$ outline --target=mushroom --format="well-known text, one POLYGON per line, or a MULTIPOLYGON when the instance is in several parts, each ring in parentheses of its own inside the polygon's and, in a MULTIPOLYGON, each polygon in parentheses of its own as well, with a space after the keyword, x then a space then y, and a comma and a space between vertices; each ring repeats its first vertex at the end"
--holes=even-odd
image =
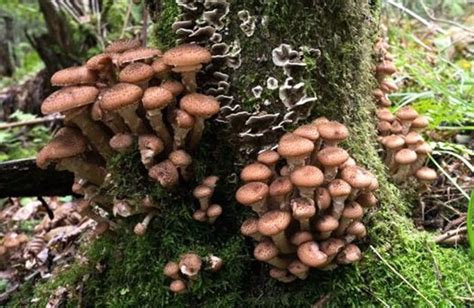
POLYGON ((141 44, 140 40, 136 39, 128 39, 124 38, 124 39, 115 40, 105 48, 105 52, 108 53, 122 53, 128 50, 139 48, 141 44))
POLYGON ((317 126, 321 138, 323 139, 326 146, 331 146, 335 147, 339 143, 343 141, 348 137, 349 133, 346 127, 342 124, 338 122, 334 121, 329 121, 321 123, 317 126))
POLYGON ((278 177, 270 184, 269 189, 269 194, 272 199, 278 204, 278 208, 282 210, 290 210, 289 203, 289 199, 293 191, 293 185, 288 177, 278 177))
POLYGON ((169 65, 165 64, 162 58, 157 58, 159 59, 155 59, 151 65, 152 68, 154 72, 154 76, 160 79, 164 79, 169 75, 167 74, 171 71, 171 67, 169 65))
POLYGON ((161 139, 154 135, 150 134, 140 135, 138 138, 138 144, 142 162, 145 167, 149 170, 153 165, 154 161, 154 157, 160 153, 164 150, 164 145, 161 139))
POLYGON ((358 203, 354 201, 352 201, 345 205, 339 224, 339 225, 335 232, 334 233, 336 237, 339 237, 343 235, 349 225, 352 221, 361 219, 364 213, 362 206, 358 203))
POLYGON ((324 178, 326 182, 330 182, 335 178, 337 174, 338 166, 342 165, 349 157, 349 155, 344 149, 337 147, 328 146, 321 150, 317 154, 317 158, 320 163, 324 166, 324 178))
POLYGON ((121 54, 118 58, 118 64, 121 66, 134 62, 141 61, 143 61, 147 63, 150 63, 152 59, 158 56, 161 56, 161 52, 160 50, 156 48, 146 47, 138 47, 140 48, 136 48, 127 50, 121 54))
POLYGON ((54 73, 51 78, 51 85, 56 86, 63 86, 86 85, 94 85, 97 79, 95 72, 89 69, 85 66, 74 66, 76 67, 71 67, 60 70, 54 73))
POLYGON ((245 236, 251 237, 257 241, 259 241, 262 239, 262 235, 258 232, 258 219, 254 218, 247 218, 243 223, 240 229, 241 233, 245 236))
POLYGON ((276 245, 270 240, 263 240, 257 244, 254 249, 254 255, 256 259, 260 261, 265 262, 280 269, 286 269, 288 265, 288 261, 286 259, 282 259, 278 257, 279 251, 276 245))
POLYGON ((358 195, 360 191, 369 188, 373 181, 374 176, 368 171, 362 168, 357 166, 349 167, 343 169, 341 173, 341 178, 345 181, 350 185, 351 185, 352 189, 351 193, 348 200, 354 200, 358 195))
POLYGON ((173 149, 179 149, 184 147, 186 143, 186 137, 188 133, 193 127, 195 123, 195 117, 183 110, 179 109, 172 110, 171 117, 172 118, 171 122, 174 132, 174 136, 173 149))
POLYGON ((371 208, 376 206, 378 201, 374 194, 371 192, 364 192, 360 194, 359 195, 356 201, 365 208, 371 208))
POLYGON ((323 173, 315 166, 308 165, 299 168, 295 170, 291 173, 290 178, 291 182, 298 188, 300 196, 306 198, 310 200, 313 198, 315 189, 323 183, 324 179, 323 173))
POLYGON ((132 147, 134 142, 134 136, 128 133, 120 133, 115 135, 109 140, 109 144, 111 148, 121 153, 129 153, 132 151, 132 147))
POLYGON ((420 132, 424 129, 429 125, 429 121, 426 117, 422 116, 417 116, 412 122, 410 128, 411 131, 420 132))
POLYGON ((126 83, 119 83, 108 89, 103 96, 100 105, 101 108, 107 111, 115 111, 122 117, 133 134, 143 134, 148 132, 145 124, 141 118, 136 113, 141 97, 142 99, 143 92, 141 88, 135 85, 126 83))
POLYGON ((83 134, 87 137, 94 148, 106 159, 110 158, 114 153, 108 143, 110 136, 99 123, 93 121, 90 115, 90 110, 87 106, 93 103, 96 99, 99 93, 97 88, 90 86, 72 86, 58 90, 45 99, 41 107, 42 114, 49 114, 57 112, 62 112, 66 117, 65 121, 73 123, 80 128, 83 134))
POLYGON ((180 278, 179 275, 179 267, 178 263, 171 261, 164 266, 163 271, 163 272, 165 276, 176 280, 180 278))
POLYGON ((149 177, 157 181, 164 188, 170 188, 174 186, 178 183, 179 179, 179 174, 177 169, 175 165, 169 160, 165 160, 150 168, 148 173, 149 177))
POLYGON ((417 155, 417 160, 412 165, 412 172, 414 172, 423 166, 428 155, 432 153, 432 149, 430 145, 428 143, 424 142, 423 142, 414 149, 417 155))
POLYGON ((423 137, 419 134, 416 132, 408 132, 408 133, 405 137, 405 142, 408 148, 412 150, 414 150, 420 145, 424 143, 423 137))
POLYGON ((161 83, 160 87, 169 91, 173 94, 174 97, 176 97, 181 94, 184 90, 184 86, 179 82, 174 80, 167 80, 162 83, 161 83))
POLYGON ((212 272, 218 272, 222 267, 224 263, 223 262, 222 258, 219 257, 211 254, 204 258, 204 259, 207 264, 207 268, 206 269, 211 271, 212 272))
POLYGON ((291 202, 292 214, 293 218, 299 221, 301 230, 310 231, 310 220, 316 213, 316 209, 314 205, 314 200, 310 199, 304 197, 302 198, 297 198, 292 200, 291 202))
POLYGON ((201 210, 206 211, 208 211, 207 210, 209 206, 209 201, 213 193, 213 189, 205 185, 198 185, 193 191, 193 196, 197 199, 199 200, 201 210))
POLYGON ((361 240, 359 239, 363 239, 367 234, 367 231, 365 226, 362 222, 358 221, 352 221, 354 222, 350 223, 346 230, 346 235, 344 239, 346 243, 350 243, 356 239, 361 240))
POLYGON ((418 116, 418 114, 412 107, 408 106, 404 106, 397 111, 396 114, 397 119, 401 122, 403 128, 402 132, 405 136, 406 135, 410 129, 411 124, 418 116))
POLYGON ((251 182, 242 186, 237 190, 236 195, 236 200, 240 203, 246 206, 250 206, 252 209, 254 211, 260 216, 267 211, 267 206, 266 202, 269 191, 269 187, 265 184, 261 182, 251 182))
POLYGON ((344 248, 345 244, 344 240, 334 238, 330 238, 320 243, 319 248, 321 251, 327 255, 327 259, 325 264, 324 265, 323 270, 329 270, 334 268, 334 267, 330 265, 332 261, 340 251, 344 248))
POLYGON ((336 258, 336 262, 339 264, 349 264, 354 263, 362 259, 362 254, 359 248, 354 244, 349 244, 338 254, 336 258))
POLYGON ((280 156, 277 151, 270 150, 266 150, 266 151, 259 153, 257 157, 257 161, 261 163, 266 165, 272 170, 273 174, 276 174, 275 167, 280 158, 280 156))
POLYGON ((394 122, 394 121, 396 118, 388 108, 378 108, 376 112, 376 115, 379 121, 385 121, 390 123, 394 122))
POLYGON ((401 123, 397 120, 396 120, 392 122, 391 129, 392 134, 401 135, 403 132, 403 127, 401 123))
POLYGON ((293 132, 294 134, 312 141, 315 145, 310 161, 313 165, 316 160, 316 155, 319 150, 321 146, 321 141, 320 136, 317 125, 313 124, 315 123, 309 123, 311 124, 306 124, 299 127, 295 130, 293 132))
POLYGON ((297 250, 297 255, 301 262, 306 265, 310 267, 316 267, 314 268, 320 267, 326 263, 327 259, 327 255, 318 249, 320 248, 317 243, 313 241, 309 241, 300 245, 297 250))
POLYGON ((210 224, 214 224, 214 223, 218 217, 222 214, 222 210, 223 211, 221 206, 217 204, 213 204, 209 206, 206 213, 208 218, 208 223, 210 224))
POLYGON ((205 211, 201 209, 197 209, 192 215, 193 219, 199 222, 206 222, 208 219, 206 211, 205 211))
POLYGON ((298 231, 292 235, 290 239, 290 243, 297 247, 298 246, 304 243, 309 241, 313 241, 314 239, 313 235, 308 231, 298 231))
POLYGON ((319 239, 323 240, 329 238, 332 232, 337 229, 339 225, 339 221, 334 217, 330 215, 325 215, 318 218, 315 223, 315 229, 320 232, 318 238, 319 239))
POLYGON ((328 187, 329 193, 331 195, 333 203, 333 207, 332 214, 335 219, 339 220, 339 219, 344 208, 344 203, 351 193, 352 189, 351 185, 345 181, 341 179, 335 179, 330 183, 328 187))
POLYGON ((379 121, 377 124, 377 129, 379 133, 379 136, 386 136, 390 134, 391 132, 391 123, 390 123, 386 121, 379 121))
POLYGON ((121 70, 118 77, 120 82, 134 84, 140 87, 144 90, 148 87, 149 80, 153 78, 154 74, 153 68, 149 65, 143 63, 137 62, 139 63, 133 63, 129 64, 121 70))
POLYGON ((187 91, 191 93, 196 91, 197 86, 196 81, 196 73, 202 68, 202 64, 210 63, 211 59, 211 54, 207 49, 195 44, 184 44, 171 49, 165 52, 162 59, 165 64, 173 67, 171 71, 180 73, 182 77, 182 81, 187 91))
POLYGON ((417 155, 415 151, 408 149, 402 149, 396 153, 395 156, 395 161, 398 165, 399 166, 397 171, 393 176, 394 180, 398 181, 398 182, 402 181, 407 178, 410 174, 410 166, 416 161, 417 157, 417 155))
POLYGON ((187 112, 196 118, 195 124, 193 128, 191 137, 190 142, 190 147, 194 149, 201 139, 203 133, 204 127, 204 120, 208 119, 219 112, 219 102, 214 97, 196 93, 192 93, 185 96, 181 99, 180 104, 181 109, 187 112))
POLYGON ((97 75, 100 82, 105 82, 109 84, 113 83, 115 80, 113 64, 113 60, 111 55, 107 53, 102 53, 95 55, 88 59, 85 65, 88 69, 94 71, 97 75))
POLYGON ((288 227, 291 221, 291 214, 285 211, 277 210, 273 210, 266 213, 261 216, 258 222, 258 230, 262 235, 271 237, 275 244, 282 253, 290 253, 294 251, 294 249, 288 241, 285 235, 285 231, 288 227))
POLYGON ((185 254, 181 257, 179 262, 179 266, 181 273, 187 276, 192 280, 196 280, 198 274, 201 269, 202 265, 202 263, 201 258, 196 254, 191 252, 185 254))
MULTIPOLYGON (((91 118, 95 121, 99 121, 106 125, 114 134, 127 132, 129 131, 128 127, 123 120, 119 115, 113 112, 107 112, 103 110, 100 106, 100 102, 102 98, 102 94, 99 94, 99 96, 92 106, 90 113, 91 118)), ((106 91, 104 88, 101 92, 102 93, 106 91)))
POLYGON ((185 282, 179 279, 175 280, 173 280, 170 285, 170 291, 171 291, 176 294, 182 294, 186 292, 187 290, 187 288, 185 282))
POLYGON ((272 268, 269 273, 271 277, 281 282, 285 283, 289 283, 294 281, 295 279, 296 281, 296 277, 288 273, 287 269, 272 268))
POLYGON ((240 175, 241 180, 245 182, 259 182, 268 183, 273 174, 270 168, 265 165, 266 164, 258 163, 253 163, 244 167, 241 172, 240 175))
POLYGON ((389 135, 391 136, 384 137, 382 141, 382 143, 386 148, 386 155, 384 160, 386 165, 392 170, 394 167, 394 161, 395 153, 404 146, 405 142, 404 138, 398 135, 389 135))
POLYGON ((156 213, 155 212, 151 212, 147 214, 142 222, 136 224, 134 228, 134 233, 137 235, 141 236, 145 235, 147 229, 149 224, 151 221, 156 215, 156 213))
POLYGON ((426 167, 421 167, 423 168, 418 169, 415 174, 416 178, 423 184, 428 185, 433 182, 437 178, 437 174, 436 171, 430 168, 426 167))
POLYGON ((291 133, 287 133, 281 137, 278 144, 278 153, 287 160, 289 167, 290 172, 294 170, 298 167, 304 166, 306 160, 311 154, 314 148, 314 143, 307 139, 291 133))
POLYGON ((171 152, 168 157, 173 164, 177 167, 182 178, 186 181, 188 181, 191 177, 191 172, 189 167, 192 163, 192 158, 188 153, 183 150, 177 150, 172 152, 171 152))
POLYGON ((39 168, 46 169, 50 162, 54 161, 57 162, 56 169, 61 170, 67 170, 72 172, 77 176, 99 186, 103 183, 105 176, 105 170, 100 166, 86 160, 83 155, 87 149, 87 141, 83 135, 76 129, 68 127, 65 127, 58 130, 58 131, 51 141, 37 153, 36 162, 39 168))
POLYGON ((168 106, 174 99, 173 94, 169 91, 161 87, 151 87, 146 89, 142 98, 143 106, 146 111, 146 115, 149 122, 153 129, 164 142, 164 143, 168 148, 172 142, 170 134, 163 121, 163 117, 162 110, 168 106))

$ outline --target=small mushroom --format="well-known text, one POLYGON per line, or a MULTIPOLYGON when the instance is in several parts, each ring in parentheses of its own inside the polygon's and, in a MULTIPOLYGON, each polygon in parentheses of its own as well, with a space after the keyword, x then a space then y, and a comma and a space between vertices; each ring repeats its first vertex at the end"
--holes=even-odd
POLYGON ((97 79, 95 72, 89 69, 85 66, 74 66, 76 67, 71 67, 60 70, 54 73, 51 78, 51 85, 56 86, 64 86, 87 85, 94 85, 97 79))
POLYGON ((148 173, 149 177, 157 181, 164 188, 170 188, 174 186, 178 183, 179 179, 179 174, 177 169, 175 165, 169 160, 165 160, 150 168, 148 173))
POLYGON ((168 277, 176 280, 180 278, 179 275, 179 267, 178 263, 171 261, 167 263, 163 269, 163 271, 164 275, 168 277))
POLYGON ((408 106, 404 106, 397 111, 396 114, 397 119, 401 122, 403 128, 402 132, 405 136, 406 135, 410 129, 411 124, 418 116, 418 114, 412 107, 408 106))
POLYGON ((153 78, 154 74, 153 68, 149 65, 142 63, 138 62, 129 64, 121 70, 118 77, 120 82, 134 84, 140 87, 144 90, 148 87, 149 80, 153 78))
POLYGON ((286 283, 290 283, 296 280, 296 276, 293 275, 289 273, 286 269, 272 268, 269 273, 271 277, 281 282, 286 283))
POLYGON ((345 206, 343 211, 341 217, 338 228, 337 229, 334 233, 336 237, 339 237, 343 235, 349 225, 352 221, 361 219, 364 213, 362 206, 358 203, 354 201, 351 201, 345 206))
POLYGON ((208 218, 208 223, 210 224, 214 224, 214 223, 218 217, 222 214, 222 210, 223 211, 221 206, 217 204, 213 204, 209 206, 206 213, 208 218))
POLYGON ((156 215, 156 213, 154 212, 149 212, 145 217, 142 222, 136 224, 134 228, 134 233, 139 236, 144 236, 148 227, 148 226, 151 221, 156 215))
POLYGON ((163 120, 162 110, 168 106, 174 99, 173 94, 169 91, 161 87, 151 87, 146 89, 142 98, 143 106, 146 111, 146 115, 149 122, 153 129, 164 142, 164 143, 168 148, 171 144, 171 137, 169 132, 163 120))
POLYGON ((310 220, 316 213, 316 209, 314 205, 314 201, 312 199, 304 198, 296 198, 291 201, 291 205, 292 213, 293 218, 299 221, 301 230, 310 231, 310 220))
POLYGON ((330 215, 325 215, 318 218, 315 223, 315 229, 320 232, 319 233, 318 239, 324 240, 330 237, 331 233, 337 229, 339 225, 339 221, 337 219, 330 215))
POLYGON ((346 230, 346 235, 344 239, 346 243, 350 243, 356 239, 359 240, 363 239, 367 234, 367 231, 365 226, 362 222, 358 221, 352 221, 354 222, 350 223, 346 230))
POLYGON ((184 281, 180 279, 176 279, 178 280, 173 280, 170 285, 170 291, 171 291, 176 294, 182 294, 186 292, 188 290, 184 281))
POLYGON ((269 194, 272 199, 278 204, 278 208, 282 210, 290 210, 289 199, 293 191, 293 187, 294 187, 292 183, 288 177, 278 177, 270 184, 269 189, 269 194))
POLYGON ((172 118, 171 122, 174 132, 174 136, 173 149, 179 149, 184 147, 186 143, 186 138, 189 132, 193 127, 195 123, 195 117, 183 110, 179 109, 172 110, 171 117, 172 118))
POLYGON ((267 150, 258 154, 257 159, 257 161, 266 165, 271 169, 274 174, 276 174, 275 167, 280 158, 280 155, 275 151, 271 150, 267 150))
POLYGON ((178 150, 171 152, 168 157, 173 164, 177 167, 182 178, 186 181, 188 181, 191 177, 190 165, 192 164, 192 158, 188 153, 183 150, 178 150))
POLYGON ((329 146, 324 148, 318 152, 317 157, 318 161, 324 166, 324 178, 327 183, 331 181, 337 176, 338 167, 342 165, 349 157, 349 155, 343 148, 329 146))
POLYGON ((199 222, 206 222, 208 219, 207 212, 201 209, 197 209, 192 215, 193 219, 199 222))
POLYGON ((314 199, 317 207, 318 212, 323 211, 329 208, 331 204, 332 199, 328 189, 323 187, 319 187, 316 191, 315 189, 314 199))
POLYGON ((323 184, 324 178, 323 173, 315 166, 308 165, 299 168, 295 170, 291 173, 290 178, 291 182, 298 188, 300 196, 308 199, 312 200, 316 188, 323 184))
POLYGON ((270 236, 273 240, 275 244, 282 253, 290 253, 294 251, 294 249, 288 241, 285 235, 285 231, 288 227, 291 221, 291 214, 285 211, 278 210, 274 210, 266 213, 261 216, 258 222, 258 230, 262 235, 266 236, 270 236))
POLYGON ((354 263, 362 259, 362 254, 359 248, 354 244, 349 244, 338 254, 336 258, 336 262, 339 264, 349 264, 354 263))
POLYGON ((245 236, 251 237, 255 240, 257 241, 261 241, 262 237, 262 236, 258 230, 258 219, 254 218, 249 218, 244 221, 240 229, 241 233, 245 236))
POLYGON ((399 166, 397 171, 393 176, 394 180, 400 182, 406 179, 410 174, 411 165, 416 162, 417 156, 417 155, 415 151, 408 149, 402 149, 396 153, 395 156, 395 161, 398 165, 399 166))
POLYGON ((314 148, 314 143, 307 139, 291 133, 287 133, 281 137, 278 146, 278 153, 287 160, 289 167, 290 172, 298 167, 304 166, 306 160, 311 154, 314 148))
POLYGON ((208 211, 207 210, 209 206, 209 201, 212 196, 213 192, 213 189, 208 186, 204 185, 198 185, 193 191, 193 196, 197 199, 199 200, 201 210, 206 211, 208 211))
POLYGON ((306 265, 310 267, 316 267, 314 268, 320 267, 326 263, 327 259, 327 255, 319 250, 319 246, 316 242, 312 241, 308 241, 300 245, 297 250, 297 255, 301 262, 306 265))
POLYGON ((327 259, 325 264, 323 268, 321 269, 325 270, 329 270, 334 268, 330 265, 333 260, 337 255, 344 247, 345 243, 343 240, 334 238, 330 238, 320 243, 319 248, 321 251, 327 255, 327 259))
POLYGON ((193 253, 187 253, 180 257, 179 266, 181 273, 187 276, 192 280, 196 280, 198 274, 201 269, 202 265, 202 261, 201 259, 197 254, 193 253))
POLYGON ((120 133, 115 135, 110 139, 109 144, 111 148, 121 153, 129 153, 133 150, 132 148, 134 141, 134 136, 128 133, 120 133))
POLYGON ((343 169, 341 173, 341 178, 345 181, 350 185, 351 185, 352 189, 351 193, 348 200, 352 200, 356 199, 360 191, 369 188, 373 182, 374 176, 368 171, 362 168, 357 166, 349 167, 343 169))
POLYGON ((150 134, 140 135, 138 138, 138 144, 142 162, 145 167, 149 170, 153 165, 155 156, 156 156, 164 150, 164 145, 161 139, 154 135, 150 134))
POLYGON ((333 207, 332 214, 334 218, 338 220, 340 217, 344 208, 344 203, 351 193, 352 189, 351 185, 345 181, 341 179, 335 179, 329 184, 328 189, 332 199, 333 203, 333 207))
POLYGON ((346 127, 342 124, 338 122, 332 121, 327 121, 329 122, 324 122, 317 125, 320 136, 323 139, 326 146, 331 146, 335 147, 339 143, 343 141, 348 137, 349 133, 346 127))
POLYGON ((259 182, 268 183, 273 174, 270 168, 265 165, 261 163, 253 163, 244 167, 241 172, 240 175, 241 180, 245 182, 259 182))
POLYGON ((236 200, 240 203, 246 206, 250 206, 258 215, 263 215, 267 210, 267 197, 269 192, 269 188, 266 184, 259 182, 251 182, 242 186, 237 190, 236 195, 236 200))
POLYGON ((430 168, 426 167, 421 167, 423 168, 418 169, 415 174, 416 178, 423 184, 428 185, 437 179, 437 175, 436 171, 430 168))
POLYGON ((263 240, 257 244, 254 249, 254 255, 256 259, 260 261, 265 262, 280 269, 286 269, 289 263, 286 259, 278 258, 279 251, 276 245, 270 240, 263 240))

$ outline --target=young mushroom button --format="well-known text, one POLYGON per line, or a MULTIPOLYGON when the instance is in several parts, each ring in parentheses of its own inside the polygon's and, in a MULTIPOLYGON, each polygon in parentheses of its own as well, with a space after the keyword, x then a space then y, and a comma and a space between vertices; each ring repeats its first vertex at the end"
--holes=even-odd
POLYGON ((342 212, 344 208, 344 203, 351 193, 352 189, 351 185, 345 181, 341 179, 335 179, 329 184, 328 189, 330 195, 331 195, 333 203, 332 215, 337 219, 339 219, 342 212))
POLYGON ((254 255, 257 260, 264 262, 281 269, 286 269, 288 265, 288 261, 286 259, 282 259, 278 257, 279 251, 277 247, 272 241, 268 240, 263 240, 256 245, 254 249, 254 255))
POLYGON ((166 188, 170 188, 174 186, 178 183, 179 179, 179 174, 177 169, 175 165, 169 160, 165 160, 150 168, 148 173, 149 177, 159 182, 162 187, 166 188))
POLYGON ((314 205, 314 201, 310 199, 306 198, 296 198, 291 200, 291 204, 292 214, 293 218, 299 221, 301 230, 310 231, 310 220, 316 213, 316 209, 314 205))
POLYGON ((323 240, 329 238, 331 234, 334 230, 336 230, 339 225, 339 221, 337 219, 330 215, 325 215, 320 217, 319 217, 317 221, 315 223, 315 229, 320 232, 319 233, 319 239, 323 240))
POLYGON ((282 253, 290 253, 294 251, 294 249, 288 241, 285 234, 285 231, 288 227, 291 221, 291 215, 289 212, 278 210, 274 210, 268 212, 261 216, 258 222, 258 230, 262 235, 266 236, 270 236, 273 240, 275 244, 282 253))
POLYGON ((349 244, 337 255, 336 260, 338 264, 349 264, 354 263, 362 259, 362 254, 360 250, 357 246, 353 244, 349 244))
POLYGON ((171 138, 170 134, 163 121, 163 117, 162 110, 168 106, 174 99, 173 94, 169 91, 161 87, 151 87, 146 89, 142 98, 143 106, 146 111, 146 115, 152 127, 158 135, 162 138, 164 142, 167 147, 171 146, 171 138))
POLYGON ((415 163, 416 159, 417 159, 417 155, 415 151, 408 149, 402 149, 396 153, 395 156, 395 161, 398 165, 398 169, 397 171, 393 176, 393 178, 397 181, 401 181, 407 178, 410 174, 411 164, 415 163))
POLYGON ((139 48, 141 44, 140 40, 136 39, 120 39, 113 42, 105 48, 105 52, 110 53, 122 53, 128 50, 139 48))
POLYGON ((171 152, 168 157, 171 161, 179 170, 181 177, 186 181, 188 181, 191 177, 191 172, 189 167, 192 163, 192 158, 188 153, 183 150, 177 150, 172 152, 171 152))

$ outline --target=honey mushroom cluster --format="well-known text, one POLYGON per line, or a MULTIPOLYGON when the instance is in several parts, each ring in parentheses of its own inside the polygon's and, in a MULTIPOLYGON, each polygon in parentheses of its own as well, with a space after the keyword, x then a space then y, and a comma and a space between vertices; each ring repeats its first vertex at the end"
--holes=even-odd
POLYGON ((193 195, 199 202, 200 208, 196 210, 193 214, 193 219, 199 222, 207 222, 212 225, 222 213, 223 211, 222 207, 218 204, 209 204, 214 192, 217 182, 220 179, 216 176, 211 175, 205 178, 193 191, 193 195))
POLYGON ((366 210, 375 206, 377 202, 374 192, 378 187, 378 181, 374 175, 356 164, 347 151, 337 145, 348 137, 348 129, 342 124, 319 117, 311 123, 299 127, 291 133, 286 133, 280 138, 277 150, 267 150, 260 153, 256 161, 243 168, 239 177, 244 183, 236 192, 236 200, 244 206, 251 207, 258 217, 246 219, 241 226, 241 233, 252 238, 258 242, 254 250, 255 259, 271 265, 270 276, 282 282, 288 283, 298 279, 306 279, 311 268, 330 270, 341 264, 349 264, 359 261, 362 257, 362 253, 354 241, 364 239, 367 233, 365 225, 361 221, 366 210))
POLYGON ((199 143, 204 129, 204 121, 219 112, 219 103, 216 98, 197 93, 196 75, 206 63, 211 62, 211 53, 206 49, 194 44, 181 45, 162 53, 158 48, 142 47, 138 40, 123 39, 113 42, 101 53, 92 57, 83 65, 60 70, 51 77, 52 86, 62 87, 46 98, 41 107, 43 114, 62 113, 65 117, 65 126, 58 131, 52 140, 37 154, 37 165, 41 168, 46 168, 54 162, 56 169, 72 171, 75 175, 74 192, 83 195, 85 200, 90 201, 81 212, 100 223, 112 225, 111 221, 96 213, 93 204, 97 205, 111 215, 128 216, 141 213, 147 213, 145 220, 135 227, 135 233, 143 235, 156 207, 151 200, 145 200, 134 207, 126 200, 118 200, 113 196, 101 194, 99 188, 113 185, 106 167, 111 157, 118 153, 131 153, 137 144, 142 163, 148 171, 149 178, 168 190, 178 186, 181 181, 188 181, 192 175, 191 167, 192 161, 191 153, 199 143))
POLYGON ((180 294, 185 293, 192 282, 198 279, 198 276, 204 263, 205 268, 203 269, 213 272, 217 272, 223 267, 223 259, 212 254, 202 258, 197 254, 193 252, 188 252, 181 256, 178 262, 171 261, 166 264, 163 269, 164 275, 172 280, 169 287, 172 292, 176 294, 180 294))
POLYGON ((398 90, 398 87, 392 82, 387 80, 387 77, 392 75, 396 72, 396 68, 393 62, 394 58, 388 51, 390 47, 383 39, 379 39, 375 46, 376 52, 380 57, 379 62, 376 66, 375 73, 378 84, 378 88, 373 91, 378 107, 376 113, 378 121, 377 127, 379 135, 378 140, 385 148, 384 157, 384 161, 393 177, 395 181, 400 182, 406 181, 410 176, 414 176, 419 180, 422 185, 427 186, 437 178, 436 172, 432 169, 424 166, 427 157, 432 151, 431 147, 423 138, 420 133, 427 127, 429 123, 427 118, 418 114, 412 107, 408 106, 401 107, 394 115, 390 110, 391 102, 386 95, 398 90))

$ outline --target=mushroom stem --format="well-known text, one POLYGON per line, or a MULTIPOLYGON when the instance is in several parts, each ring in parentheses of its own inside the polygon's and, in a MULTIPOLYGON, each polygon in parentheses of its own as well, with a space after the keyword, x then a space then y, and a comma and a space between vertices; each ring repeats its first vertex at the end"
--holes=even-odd
POLYGON ((306 231, 310 231, 310 219, 308 218, 304 218, 306 219, 298 219, 298 220, 300 224, 300 229, 306 231))
POLYGON ((400 165, 398 171, 393 175, 393 179, 397 182, 401 182, 408 177, 410 173, 411 165, 400 165))
POLYGON ((145 234, 149 224, 151 221, 156 215, 156 213, 155 212, 151 212, 147 214, 143 221, 137 224, 134 229, 134 233, 140 236, 142 236, 145 234))
POLYGON ((125 122, 130 129, 132 133, 137 134, 144 134, 148 131, 145 124, 141 118, 136 114, 137 106, 136 104, 132 104, 127 106, 126 106, 119 109, 118 110, 119 115, 123 118, 125 122))
POLYGON ((293 248, 287 239, 284 231, 281 232, 277 234, 272 236, 271 237, 275 244, 281 252, 285 254, 292 253, 295 251, 294 246, 293 248))
POLYGON ((195 123, 191 131, 191 136, 189 142, 189 147, 192 149, 196 148, 202 137, 203 132, 205 127, 204 122, 204 118, 200 117, 196 117, 195 123))
POLYGON ((181 72, 182 80, 183 85, 185 86, 186 90, 188 93, 192 93, 196 92, 197 87, 196 78, 196 71, 191 71, 187 72, 181 72))
POLYGON ((251 205, 252 210, 258 214, 260 216, 262 216, 267 210, 266 199, 264 199, 262 200, 257 202, 251 205))
POLYGON ((324 169, 324 177, 326 182, 330 182, 330 181, 334 180, 337 174, 338 169, 337 166, 325 166, 324 169))
POLYGON ((114 113, 110 112, 104 112, 103 119, 102 117, 102 122, 108 127, 116 134, 119 133, 123 133, 128 131, 128 128, 121 117, 114 113))
POLYGON ((334 231, 335 236, 338 237, 342 236, 346 230, 353 220, 353 219, 342 216, 340 221, 339 224, 338 228, 334 231))
POLYGON ((168 148, 171 144, 172 140, 170 134, 163 121, 163 118, 161 110, 157 109, 158 110, 151 110, 147 111, 146 116, 149 121, 150 124, 154 130, 163 141, 166 147, 168 148))
POLYGON ((88 162, 80 157, 73 157, 69 158, 66 158, 59 161, 56 166, 56 169, 61 170, 67 170, 73 172, 77 176, 86 180, 98 186, 102 185, 104 181, 105 175, 105 171, 102 167, 88 162))
POLYGON ((314 192, 316 188, 317 187, 298 187, 299 192, 300 196, 300 197, 310 199, 308 200, 312 200, 314 196, 314 192))
POLYGON ((174 138, 173 146, 173 150, 175 150, 183 148, 185 144, 185 140, 187 135, 190 130, 189 128, 181 128, 176 125, 173 125, 174 133, 174 135, 173 140, 174 138))
POLYGON ((333 200, 333 210, 331 214, 336 220, 340 220, 339 219, 341 216, 342 212, 344 209, 344 203, 346 199, 346 197, 334 197, 333 200))
POLYGON ((271 265, 280 269, 286 269, 288 265, 288 261, 277 256, 267 261, 266 262, 271 265))

